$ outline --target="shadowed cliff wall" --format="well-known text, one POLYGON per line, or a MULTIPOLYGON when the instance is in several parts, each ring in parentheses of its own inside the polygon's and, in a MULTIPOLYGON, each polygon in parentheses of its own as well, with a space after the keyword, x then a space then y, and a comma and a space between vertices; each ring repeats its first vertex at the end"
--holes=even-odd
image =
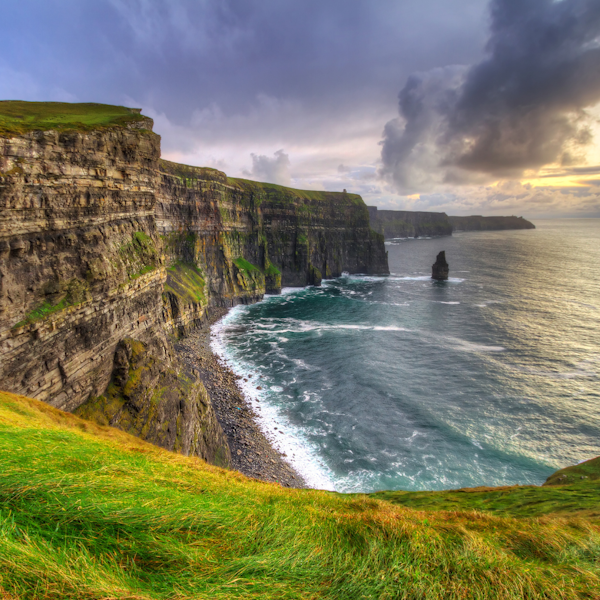
POLYGON ((201 320, 205 308, 216 305, 227 306, 260 300, 265 292, 278 293, 282 286, 302 286, 320 283, 321 278, 339 276, 343 272, 388 274, 387 257, 382 236, 371 230, 366 207, 360 196, 344 193, 302 191, 275 185, 230 178, 216 170, 185 166, 161 160, 159 190, 157 195, 156 216, 157 227, 163 241, 167 260, 167 290, 172 290, 182 269, 195 269, 203 281, 204 296, 195 303, 189 295, 168 292, 170 319, 181 333, 201 320))

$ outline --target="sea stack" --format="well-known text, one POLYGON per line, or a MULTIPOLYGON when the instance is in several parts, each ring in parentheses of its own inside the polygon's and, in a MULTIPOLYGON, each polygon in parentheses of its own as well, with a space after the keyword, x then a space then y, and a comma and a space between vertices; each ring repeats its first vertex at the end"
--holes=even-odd
POLYGON ((446 260, 445 255, 445 251, 440 251, 437 256, 436 261, 432 266, 432 279, 440 281, 448 280, 449 272, 449 266, 446 260))

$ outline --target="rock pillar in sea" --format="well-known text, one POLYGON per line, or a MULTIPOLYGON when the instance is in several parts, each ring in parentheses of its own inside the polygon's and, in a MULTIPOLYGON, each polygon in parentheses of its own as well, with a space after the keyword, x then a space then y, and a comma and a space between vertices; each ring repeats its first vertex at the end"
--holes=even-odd
POLYGON ((440 281, 447 280, 449 275, 449 266, 446 260, 445 255, 445 251, 440 251, 437 256, 436 261, 432 266, 432 279, 440 281))

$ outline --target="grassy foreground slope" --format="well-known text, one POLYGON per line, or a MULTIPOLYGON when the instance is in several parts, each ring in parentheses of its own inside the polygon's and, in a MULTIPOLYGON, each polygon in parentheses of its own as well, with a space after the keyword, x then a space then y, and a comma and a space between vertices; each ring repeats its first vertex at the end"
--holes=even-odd
POLYGON ((513 518, 479 511, 420 511, 364 496, 349 496, 311 490, 291 490, 260 482, 154 447, 115 429, 104 428, 30 399, 0 392, 0 598, 180 599, 187 598, 289 598, 384 599, 407 598, 598 598, 600 594, 600 529, 594 520, 578 517, 513 518))

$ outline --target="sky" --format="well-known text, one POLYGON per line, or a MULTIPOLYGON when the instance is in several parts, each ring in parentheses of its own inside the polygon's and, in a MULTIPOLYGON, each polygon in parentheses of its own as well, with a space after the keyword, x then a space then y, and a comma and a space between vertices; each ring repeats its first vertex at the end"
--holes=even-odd
POLYGON ((303 189, 346 190, 361 194, 368 204, 388 209, 444 211, 452 215, 521 215, 532 218, 600 216, 600 0, 0 0, 0 99, 98 102, 138 107, 155 120, 154 131, 162 136, 162 157, 181 163, 219 168, 231 176, 272 182, 303 189))

